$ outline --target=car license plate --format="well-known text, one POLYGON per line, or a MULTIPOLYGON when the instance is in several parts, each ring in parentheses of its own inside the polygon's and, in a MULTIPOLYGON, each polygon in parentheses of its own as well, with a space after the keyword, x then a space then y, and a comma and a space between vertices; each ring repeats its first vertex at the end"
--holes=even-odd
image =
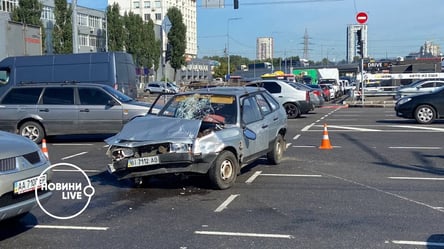
POLYGON ((47 177, 46 174, 41 177, 41 178, 38 176, 22 180, 14 182, 14 194, 22 194, 28 192, 33 191, 37 188, 41 188, 42 184, 46 182, 47 181, 47 177))
POLYGON ((159 158, 158 156, 152 156, 150 157, 145 157, 129 159, 128 162, 128 168, 135 167, 150 165, 158 164, 160 163, 159 158))

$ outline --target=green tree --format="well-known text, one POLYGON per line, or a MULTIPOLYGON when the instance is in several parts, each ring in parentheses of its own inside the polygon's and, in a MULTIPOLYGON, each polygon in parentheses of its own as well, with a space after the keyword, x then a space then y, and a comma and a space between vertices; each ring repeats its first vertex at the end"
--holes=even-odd
POLYGON ((141 66, 142 56, 142 51, 145 44, 142 39, 142 35, 143 21, 139 14, 138 16, 132 12, 124 14, 125 35, 125 39, 126 43, 125 42, 126 51, 132 54, 135 62, 137 66, 141 66))
POLYGON ((123 19, 120 15, 120 9, 119 4, 115 3, 111 6, 110 4, 107 8, 107 21, 108 43, 108 50, 111 51, 123 51, 124 46, 125 42, 124 37, 124 32, 125 34, 124 27, 123 19))
POLYGON ((146 45, 145 45, 143 50, 143 54, 146 59, 146 63, 142 64, 146 67, 149 68, 153 68, 157 71, 159 67, 161 52, 160 47, 161 49, 161 42, 160 40, 156 40, 155 36, 154 27, 154 22, 151 20, 143 25, 143 31, 142 29, 143 37, 144 42, 145 41, 146 45))
POLYGON ((71 19, 72 13, 72 8, 68 5, 66 0, 55 0, 55 7, 54 11, 55 21, 53 32, 53 45, 54 53, 59 54, 65 54, 72 53, 73 48, 72 37, 72 23, 71 19))
POLYGON ((183 22, 183 18, 181 13, 179 9, 175 7, 170 7, 167 12, 167 15, 171 23, 171 28, 168 34, 168 43, 170 43, 172 48, 172 55, 170 63, 171 67, 174 68, 174 80, 176 77, 177 70, 181 68, 185 64, 185 60, 184 56, 186 47, 186 27, 183 22))
POLYGON ((16 22, 20 22, 27 26, 28 24, 40 27, 41 31, 42 51, 46 50, 45 49, 45 38, 46 38, 43 24, 41 20, 41 13, 44 5, 37 0, 19 0, 18 5, 12 12, 11 19, 16 22))

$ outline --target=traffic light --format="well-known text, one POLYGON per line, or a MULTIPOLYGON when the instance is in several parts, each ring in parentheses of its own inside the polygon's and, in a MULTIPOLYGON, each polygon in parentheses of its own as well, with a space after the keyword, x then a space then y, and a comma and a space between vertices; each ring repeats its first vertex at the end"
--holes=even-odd
POLYGON ((362 39, 362 30, 360 29, 361 30, 357 30, 357 54, 361 56, 361 58, 364 58, 364 54, 363 47, 364 43, 362 39))
POLYGON ((238 9, 239 7, 239 0, 234 0, 234 9, 238 9))
POLYGON ((165 62, 170 61, 171 61, 172 55, 172 47, 168 42, 167 47, 165 54, 165 62))

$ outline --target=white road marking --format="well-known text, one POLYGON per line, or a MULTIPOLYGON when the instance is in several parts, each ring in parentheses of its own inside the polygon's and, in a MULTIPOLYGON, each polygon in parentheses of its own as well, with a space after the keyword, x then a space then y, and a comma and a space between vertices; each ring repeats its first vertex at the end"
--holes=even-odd
POLYGON ((292 143, 288 143, 286 144, 286 148, 287 150, 290 146, 291 148, 292 143))
POLYGON ((269 234, 251 233, 247 233, 231 232, 227 232, 207 231, 196 231, 193 233, 197 234, 206 235, 210 235, 229 236, 234 236, 253 237, 272 238, 292 239, 295 237, 291 235, 279 234, 269 234))
POLYGON ((298 134, 292 138, 294 139, 292 140, 296 140, 302 135, 298 134))
POLYGON ((421 241, 410 241, 398 240, 394 240, 391 242, 395 244, 408 245, 413 245, 430 246, 435 246, 444 247, 444 243, 433 242, 421 241))
POLYGON ((56 143, 51 145, 56 146, 93 146, 93 144, 92 144, 82 143, 84 144, 79 143, 75 144, 77 143, 56 143))
POLYGON ((381 131, 377 129, 375 129, 361 128, 345 126, 328 125, 327 127, 330 128, 336 128, 348 130, 365 131, 381 131))
POLYGON ((251 184, 262 172, 263 171, 256 171, 253 175, 249 177, 245 183, 247 184, 251 184))
POLYGON ((423 130, 426 130, 441 131, 441 132, 444 131, 444 129, 442 128, 430 127, 414 126, 398 125, 392 127, 407 128, 423 130))
POLYGON ((304 127, 301 131, 308 131, 311 127, 315 125, 315 123, 313 123, 309 125, 304 127))
POLYGON ((421 177, 388 177, 389 179, 400 180, 426 180, 439 181, 443 181, 444 179, 444 178, 437 178, 421 177))
POLYGON ((419 150, 417 149, 430 150, 439 150, 443 148, 441 147, 419 147, 411 146, 413 147, 399 146, 391 146, 387 148, 392 149, 412 149, 419 150))
POLYGON ((298 174, 271 174, 263 173, 265 174, 261 174, 261 176, 277 176, 281 177, 279 176, 286 177, 322 177, 322 175, 314 175, 298 174))
POLYGON ((89 153, 87 152, 80 152, 82 153, 78 153, 70 156, 68 156, 60 159, 63 160, 69 159, 74 157, 83 155, 89 153))
POLYGON ((64 226, 46 225, 29 225, 26 227, 30 228, 34 228, 51 229, 56 229, 75 230, 92 230, 101 231, 105 231, 109 229, 109 227, 97 227, 79 226, 64 226))
MULTIPOLYGON (((57 172, 79 172, 78 170, 70 169, 53 169, 50 171, 57 172)), ((90 173, 98 173, 103 171, 100 170, 88 170, 82 169, 83 172, 90 173)))
POLYGON ((224 210, 233 200, 239 196, 239 194, 235 195, 230 195, 217 209, 213 212, 220 212, 224 210))

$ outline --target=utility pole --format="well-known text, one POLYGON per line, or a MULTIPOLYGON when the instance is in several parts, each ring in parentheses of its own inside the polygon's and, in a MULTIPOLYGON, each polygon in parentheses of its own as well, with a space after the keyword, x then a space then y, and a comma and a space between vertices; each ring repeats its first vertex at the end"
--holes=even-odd
POLYGON ((72 0, 72 10, 73 8, 72 15, 72 39, 73 49, 73 53, 78 53, 79 51, 78 41, 77 18, 77 0, 72 0))

